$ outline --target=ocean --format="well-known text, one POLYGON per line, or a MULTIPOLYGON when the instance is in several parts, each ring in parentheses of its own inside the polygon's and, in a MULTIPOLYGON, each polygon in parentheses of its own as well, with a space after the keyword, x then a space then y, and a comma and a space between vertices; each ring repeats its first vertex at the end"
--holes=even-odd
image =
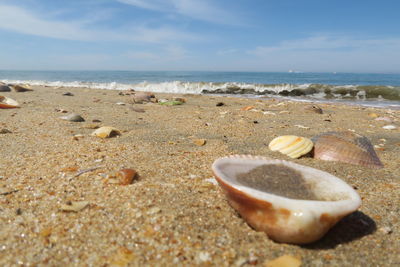
POLYGON ((0 81, 4 83, 19 83, 37 85, 79 87, 114 90, 122 90, 133 89, 139 91, 200 94, 232 95, 242 97, 258 98, 263 97, 271 97, 289 99, 300 101, 329 102, 339 102, 360 105, 400 109, 400 74, 337 73, 285 72, 223 72, 189 71, 4 71, 0 71, 0 81))

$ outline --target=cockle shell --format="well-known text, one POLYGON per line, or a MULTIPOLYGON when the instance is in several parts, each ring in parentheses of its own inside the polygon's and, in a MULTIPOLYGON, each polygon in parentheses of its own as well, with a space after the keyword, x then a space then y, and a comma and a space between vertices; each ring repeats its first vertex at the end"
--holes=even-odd
POLYGON ((5 109, 18 108, 19 106, 18 102, 10 98, 4 97, 5 96, 0 96, 0 109, 5 109))
POLYGON ((218 159, 213 163, 212 168, 217 181, 223 190, 231 206, 243 217, 246 222, 256 230, 266 232, 271 239, 279 242, 299 244, 311 243, 319 239, 334 225, 342 218, 358 209, 362 201, 353 188, 340 179, 326 172, 309 167, 281 160, 276 160, 260 157, 235 155, 218 159))
POLYGON ((300 137, 292 135, 287 135, 285 136, 281 136, 277 137, 270 142, 269 145, 270 150, 274 151, 278 151, 292 158, 298 158, 301 156, 306 154, 312 150, 313 146, 313 142, 309 139, 304 137, 300 137))
POLYGON ((333 132, 326 132, 312 138, 314 145, 314 158, 330 161, 338 161, 373 168, 382 168, 383 166, 370 141, 365 137, 350 131, 337 132, 331 131, 333 132))
POLYGON ((107 138, 116 136, 121 134, 119 130, 113 127, 108 126, 104 126, 95 130, 92 134, 92 136, 96 136, 102 138, 107 138))

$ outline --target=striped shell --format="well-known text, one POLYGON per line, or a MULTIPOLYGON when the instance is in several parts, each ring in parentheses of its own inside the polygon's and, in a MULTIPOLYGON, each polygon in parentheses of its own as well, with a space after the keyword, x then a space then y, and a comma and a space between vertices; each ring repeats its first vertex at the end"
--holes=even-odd
POLYGON ((313 142, 309 139, 304 137, 300 137, 292 135, 287 135, 285 136, 281 136, 277 137, 274 139, 269 143, 269 149, 273 151, 278 151, 292 158, 298 158, 301 156, 306 154, 311 151, 313 147, 313 142))
POLYGON ((350 131, 336 132, 326 132, 312 138, 314 145, 314 158, 330 161, 337 161, 373 168, 382 168, 383 166, 370 141, 365 137, 350 131))
POLYGON ((277 160, 260 157, 241 155, 235 155, 217 159, 211 166, 216 179, 226 196, 230 205, 235 209, 248 224, 256 230, 265 232, 271 239, 279 242, 299 244, 311 243, 319 239, 342 218, 358 209, 361 204, 361 199, 353 188, 337 177, 326 172, 309 167, 282 160, 277 160), (302 194, 311 192, 315 198, 290 197, 287 193, 291 194, 297 190, 302 194))

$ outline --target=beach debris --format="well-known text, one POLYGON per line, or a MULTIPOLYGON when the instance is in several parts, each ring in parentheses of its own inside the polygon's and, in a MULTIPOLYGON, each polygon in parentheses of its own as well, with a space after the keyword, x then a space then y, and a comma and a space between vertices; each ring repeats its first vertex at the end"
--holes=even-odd
POLYGON ((169 100, 171 101, 167 101, 159 102, 160 105, 173 106, 178 105, 182 105, 184 102, 173 100, 169 100))
POLYGON ((0 188, 0 195, 7 195, 20 191, 15 189, 0 188))
POLYGON ((141 108, 134 107, 130 107, 131 110, 139 113, 145 113, 145 110, 141 108))
POLYGON ((390 123, 393 121, 391 118, 387 117, 379 117, 375 118, 375 121, 382 121, 390 123))
POLYGON ((186 99, 181 97, 175 97, 171 99, 174 101, 178 101, 184 103, 186 103, 186 99))
POLYGON ((74 94, 70 92, 66 92, 61 95, 65 96, 74 96, 74 94))
POLYGON ((346 131, 338 132, 332 131, 323 133, 312 138, 314 145, 314 158, 329 161, 337 161, 373 168, 382 168, 383 166, 370 141, 366 137, 350 131, 346 131))
POLYGON ((11 89, 8 85, 2 84, 0 84, 0 92, 10 92, 11 90, 11 89))
POLYGON ((311 112, 319 114, 323 114, 323 110, 317 105, 312 104, 310 105, 306 105, 304 108, 305 111, 307 112, 311 112))
POLYGON ((300 125, 293 125, 296 127, 303 129, 309 129, 311 128, 306 126, 300 125))
POLYGON ((262 113, 265 115, 272 115, 276 116, 277 115, 273 112, 269 111, 263 111, 262 113))
POLYGON ((76 173, 74 177, 77 177, 85 173, 91 172, 100 168, 102 167, 100 166, 95 166, 97 167, 93 167, 88 169, 81 170, 76 173))
POLYGON ((104 126, 97 129, 90 135, 95 136, 102 138, 109 138, 121 135, 121 131, 113 127, 108 126, 104 126))
POLYGON ((0 130, 0 134, 4 134, 13 133, 11 131, 5 128, 4 128, 0 130))
POLYGON ((127 105, 123 102, 118 102, 115 104, 120 105, 127 105))
POLYGON ((17 92, 22 92, 33 91, 32 89, 28 88, 28 85, 24 85, 26 86, 24 87, 25 86, 15 85, 10 86, 17 92))
POLYGON ((0 109, 5 109, 18 108, 20 107, 17 101, 14 100, 10 98, 4 96, 0 96, 0 109))
POLYGON ((242 111, 247 111, 251 110, 255 108, 254 106, 246 106, 240 109, 242 111))
POLYGON ((132 184, 133 181, 138 178, 138 173, 133 169, 129 168, 125 168, 118 171, 115 176, 119 180, 119 184, 121 185, 125 185, 132 184))
POLYGON ((132 102, 138 104, 142 104, 147 102, 151 102, 155 100, 156 100, 154 94, 150 92, 135 92, 135 93, 132 97, 132 102))
POLYGON ((375 113, 369 113, 368 116, 372 118, 376 118, 380 116, 379 115, 375 113))
POLYGON ((78 114, 74 113, 71 113, 71 114, 64 116, 60 117, 61 119, 73 122, 81 122, 85 121, 83 117, 78 114))
POLYGON ((276 160, 263 157, 244 155, 235 155, 217 159, 212 166, 212 170, 229 203, 253 229, 264 232, 274 241, 286 243, 301 244, 311 243, 319 239, 343 217, 357 210, 361 204, 361 199, 353 188, 340 179, 324 171, 282 160, 276 160))
POLYGON ((287 135, 283 136, 280 136, 273 139, 269 144, 269 149, 272 151, 279 151, 279 152, 288 156, 292 158, 299 158, 299 157, 308 153, 312 150, 313 146, 313 142, 310 139, 293 135, 287 135))
POLYGON ((56 108, 55 111, 57 112, 64 113, 68 113, 68 111, 64 109, 58 108, 56 108))
POLYGON ((217 103, 216 104, 217 107, 222 106, 223 106, 226 104, 222 102, 219 102, 217 103))
POLYGON ((397 128, 395 125, 385 125, 387 126, 383 126, 382 128, 388 130, 393 130, 397 128))
POLYGON ((300 259, 300 258, 290 255, 284 255, 270 261, 267 261, 264 265, 264 267, 300 267, 302 263, 302 262, 300 259))
POLYGON ((69 201, 65 204, 63 204, 60 206, 60 210, 62 211, 71 212, 77 212, 81 210, 82 210, 89 205, 89 202, 87 201, 69 201))
POLYGON ((194 139, 193 142, 195 145, 200 146, 204 146, 206 143, 206 139, 194 139))

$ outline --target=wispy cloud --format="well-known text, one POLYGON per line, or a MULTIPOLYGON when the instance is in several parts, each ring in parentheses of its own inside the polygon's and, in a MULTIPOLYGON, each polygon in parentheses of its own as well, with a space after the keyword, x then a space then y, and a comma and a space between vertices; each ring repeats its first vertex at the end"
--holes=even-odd
POLYGON ((239 19, 225 9, 217 6, 210 1, 204 0, 200 1, 196 0, 115 0, 119 2, 141 8, 165 13, 170 14, 176 14, 185 16, 193 19, 216 23, 223 24, 229 24, 236 25, 240 24, 239 19))
POLYGON ((0 29, 25 34, 67 40, 92 41, 122 41, 135 43, 139 42, 144 43, 160 43, 167 42, 172 40, 177 41, 190 41, 202 39, 200 37, 192 33, 182 31, 169 26, 149 27, 145 25, 132 27, 126 26, 122 29, 113 29, 113 31, 105 30, 96 30, 91 20, 85 19, 78 21, 70 21, 51 19, 45 19, 40 15, 21 7, 9 5, 0 5, 0 29))
POLYGON ((317 51, 338 51, 375 50, 383 51, 389 49, 400 49, 400 39, 377 39, 372 38, 366 39, 367 38, 358 39, 346 36, 324 35, 316 35, 308 38, 284 41, 274 46, 259 46, 252 50, 247 51, 249 54, 253 54, 259 56, 266 56, 272 53, 281 52, 286 52, 290 51, 294 52, 317 51))

